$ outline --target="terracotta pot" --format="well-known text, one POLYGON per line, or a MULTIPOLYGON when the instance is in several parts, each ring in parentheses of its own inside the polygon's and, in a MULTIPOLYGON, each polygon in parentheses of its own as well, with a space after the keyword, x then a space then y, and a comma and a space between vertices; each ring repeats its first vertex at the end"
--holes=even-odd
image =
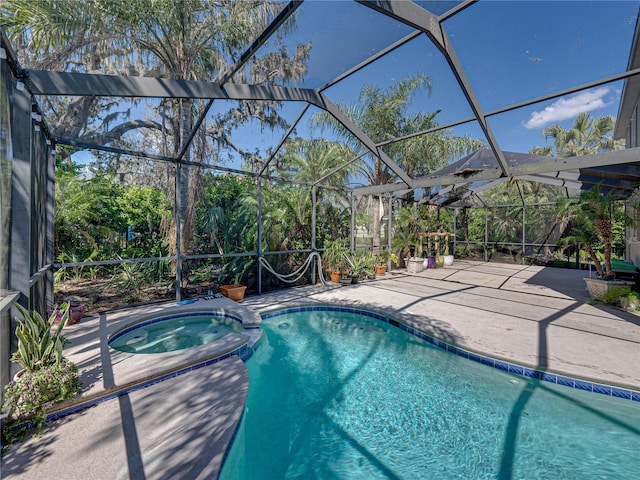
POLYGON ((225 296, 235 301, 240 302, 244 299, 245 292, 247 287, 243 285, 236 286, 232 284, 233 285, 224 285, 220 286, 220 292, 225 296))
POLYGON ((332 282, 336 283, 340 283, 341 276, 341 272, 336 270, 332 270, 330 273, 330 277, 332 282))
POLYGON ((86 306, 83 304, 77 304, 75 305, 71 305, 69 315, 68 324, 74 324, 80 321, 86 311, 86 306))
POLYGON ((374 268, 374 273, 377 275, 382 275, 386 274, 387 269, 387 265, 375 265, 374 268))
MULTIPOLYGON (((69 313, 69 317, 66 325, 72 325, 80 321, 87 309, 86 305, 82 304, 75 304, 70 306, 69 313)), ((59 324, 62 318, 63 314, 61 310, 57 310, 55 319, 53 324, 59 324)), ((50 316, 54 312, 49 311, 50 316)))

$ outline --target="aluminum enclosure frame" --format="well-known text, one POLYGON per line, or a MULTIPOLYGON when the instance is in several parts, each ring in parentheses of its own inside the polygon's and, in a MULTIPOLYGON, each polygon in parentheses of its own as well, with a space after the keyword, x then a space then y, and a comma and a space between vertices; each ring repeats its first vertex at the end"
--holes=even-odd
MULTIPOLYGON (((632 192, 640 162, 640 147, 625 150, 571 158, 541 158, 525 165, 510 162, 510 153, 503 151, 487 120, 490 116, 624 79, 625 84, 616 135, 622 136, 633 114, 629 102, 637 97, 640 69, 634 67, 640 59, 637 28, 630 60, 626 72, 491 111, 484 111, 444 26, 444 21, 473 6, 476 1, 465 1, 439 16, 410 1, 358 0, 363 6, 411 27, 414 31, 317 89, 229 83, 233 76, 304 2, 291 1, 228 70, 224 71, 212 82, 60 72, 21 69, 3 30, 0 48, 3 77, 0 81, 11 84, 12 106, 12 217, 29 220, 11 223, 10 281, 0 282, 0 288, 9 287, 11 293, 2 299, 16 299, 26 307, 45 310, 53 304, 53 167, 52 156, 56 142, 81 148, 123 151, 106 145, 91 145, 49 135, 45 121, 36 121, 33 115, 41 116, 35 95, 90 95, 149 98, 200 98, 209 100, 177 157, 165 157, 143 152, 127 153, 186 166, 197 164, 189 160, 188 153, 191 143, 214 100, 264 100, 302 102, 305 106, 295 124, 311 105, 330 113, 363 144, 366 155, 380 159, 396 176, 394 183, 351 189, 352 198, 362 195, 387 196, 390 213, 393 194, 417 188, 451 186, 452 190, 482 180, 488 188, 512 178, 538 181, 569 187, 588 187, 598 180, 592 170, 599 170, 610 188, 632 192), (384 146, 410 137, 399 137, 376 144, 325 95, 325 90, 410 41, 423 35, 442 53, 474 116, 411 135, 423 135, 455 125, 476 121, 484 133, 496 164, 476 171, 459 171, 413 178, 384 152, 384 146)), ((8 379, 7 358, 11 346, 5 344, 10 332, 6 319, 0 321, 0 384, 8 379)), ((311 249, 315 252, 316 190, 319 184, 311 185, 312 197, 312 232, 311 249)), ((270 178, 265 165, 259 173, 233 171, 257 177, 259 193, 262 189, 261 180, 270 178)), ((290 128, 278 145, 273 157, 283 145, 294 128, 290 128)), ((9 308, 5 300, 0 311, 6 318, 9 308)), ((259 243, 255 255, 263 254, 259 243)), ((178 254, 177 259, 190 258, 178 254)), ((473 191, 481 192, 482 186, 473 191)))

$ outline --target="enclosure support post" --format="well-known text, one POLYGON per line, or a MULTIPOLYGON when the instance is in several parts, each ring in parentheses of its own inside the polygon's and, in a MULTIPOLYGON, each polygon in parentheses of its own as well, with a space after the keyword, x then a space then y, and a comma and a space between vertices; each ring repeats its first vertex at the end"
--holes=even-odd
POLYGON ((454 233, 453 240, 453 250, 452 254, 455 255, 457 242, 457 222, 458 210, 456 207, 453 212, 453 235, 454 233))
MULTIPOLYGON (((55 199, 55 151, 53 146, 49 146, 46 155, 47 156, 46 167, 47 171, 46 192, 46 250, 44 264, 49 265, 53 265, 55 258, 55 235, 54 231, 55 199)), ((54 302, 54 269, 50 268, 45 275, 46 306, 47 310, 53 308, 54 302)))
POLYGON ((182 274, 181 265, 181 222, 182 200, 181 183, 182 185, 182 170, 181 163, 176 162, 175 167, 175 187, 174 191, 176 210, 175 208, 176 222, 176 299, 177 302, 181 301, 181 278, 182 274))
MULTIPOLYGON (((312 253, 317 253, 316 238, 316 197, 317 193, 316 189, 316 185, 313 185, 311 189, 311 199, 312 203, 311 216, 311 247, 312 253)), ((311 283, 315 286, 317 282, 316 275, 316 261, 315 258, 311 265, 311 283)))
POLYGON ((32 144, 31 97, 27 89, 19 90, 16 87, 13 91, 14 101, 11 128, 13 151, 11 181, 12 195, 11 219, 10 226, 11 230, 10 269, 10 289, 21 292, 19 303, 27 309, 32 309, 29 280, 31 273, 31 268, 30 264, 32 240, 30 233, 31 223, 32 175, 32 144))
POLYGON ((353 192, 351 192, 350 204, 351 208, 350 229, 350 252, 353 256, 355 252, 355 243, 354 239, 355 233, 355 198, 353 192))
MULTIPOLYGON (((3 266, 2 277, 9 276, 0 280, 0 288, 7 288, 18 293, 15 301, 28 310, 33 308, 30 285, 31 267, 31 250, 34 240, 31 233, 33 191, 32 186, 33 173, 32 153, 33 149, 32 104, 31 95, 25 87, 21 90, 12 86, 9 91, 3 92, 2 102, 6 100, 13 94, 13 104, 9 103, 10 114, 1 128, 10 135, 3 142, 7 141, 12 148, 13 156, 7 155, 10 171, 10 207, 8 232, 11 240, 1 247, 11 246, 7 253, 8 269, 3 266)), ((0 398, 3 399, 4 386, 12 378, 10 356, 17 348, 17 337, 13 334, 16 326, 15 318, 19 311, 13 306, 8 314, 0 316, 2 323, 0 330, 0 376, 2 392, 0 398)), ((7 72, 6 64, 3 60, 2 73, 7 72)), ((6 85, 8 81, 3 76, 0 80, 6 85)), ((15 86, 15 78, 11 75, 11 83, 15 86)))
POLYGON ((485 207, 485 217, 484 248, 484 261, 488 263, 488 209, 489 208, 485 207))
POLYGON ((258 176, 257 183, 257 243, 256 247, 257 253, 257 293, 260 295, 262 292, 262 269, 260 259, 262 255, 262 203, 262 178, 258 176))
POLYGON ((392 228, 392 222, 393 212, 392 208, 393 202, 393 196, 389 194, 388 203, 388 211, 387 234, 387 243, 388 263, 388 270, 391 270, 392 262, 390 256, 392 252, 392 234, 391 236, 392 228))
POLYGON ((526 244, 526 217, 525 213, 526 209, 524 205, 523 204, 522 217, 522 254, 521 261, 523 265, 525 264, 526 244))

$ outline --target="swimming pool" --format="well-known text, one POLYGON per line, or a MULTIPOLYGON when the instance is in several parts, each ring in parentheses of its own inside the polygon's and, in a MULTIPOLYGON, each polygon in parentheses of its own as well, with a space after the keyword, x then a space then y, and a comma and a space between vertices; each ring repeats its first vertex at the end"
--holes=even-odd
POLYGON ((160 353, 190 348, 210 343, 232 332, 243 332, 243 327, 239 318, 224 312, 188 312, 153 318, 131 324, 114 333, 109 340, 109 346, 120 351, 130 353, 160 353))
POLYGON ((263 318, 264 339, 248 363, 250 383, 246 412, 221 474, 221 479, 350 478, 466 479, 503 478, 630 478, 640 466, 640 403, 521 377, 451 354, 380 320, 352 313, 316 310, 263 318))

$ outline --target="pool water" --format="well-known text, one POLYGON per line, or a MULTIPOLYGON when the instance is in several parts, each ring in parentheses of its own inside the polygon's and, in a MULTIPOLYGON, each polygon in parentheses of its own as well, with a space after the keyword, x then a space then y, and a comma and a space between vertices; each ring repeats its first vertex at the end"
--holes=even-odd
POLYGON ((294 479, 306 478, 323 479, 619 479, 636 478, 640 470, 640 403, 522 378, 448 353, 381 321, 351 313, 316 311, 275 316, 262 321, 265 337, 247 365, 251 381, 245 415, 220 476, 223 480, 294 479))
POLYGON ((243 331, 243 327, 238 321, 223 315, 208 313, 199 315, 188 314, 156 319, 149 322, 143 322, 139 325, 132 328, 128 328, 117 334, 109 341, 109 345, 116 350, 131 353, 159 353, 190 348, 210 343, 230 333, 243 331))

